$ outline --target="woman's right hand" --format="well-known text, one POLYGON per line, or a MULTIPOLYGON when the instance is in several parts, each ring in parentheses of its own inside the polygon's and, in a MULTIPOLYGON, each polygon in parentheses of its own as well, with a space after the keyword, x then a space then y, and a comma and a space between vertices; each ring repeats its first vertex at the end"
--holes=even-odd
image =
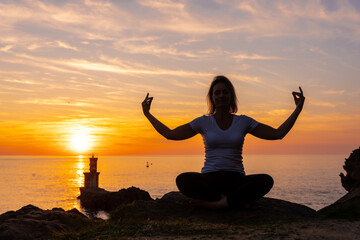
POLYGON ((153 99, 153 97, 149 97, 149 93, 147 93, 147 94, 143 102, 142 101, 142 106, 144 115, 147 115, 149 113, 151 105, 151 103, 153 99))

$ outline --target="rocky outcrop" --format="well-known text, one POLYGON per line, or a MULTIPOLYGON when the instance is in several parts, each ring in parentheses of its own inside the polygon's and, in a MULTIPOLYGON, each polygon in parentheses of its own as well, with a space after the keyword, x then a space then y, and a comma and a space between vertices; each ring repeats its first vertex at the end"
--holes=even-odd
POLYGON ((360 198, 360 146, 359 148, 354 150, 350 155, 349 158, 345 159, 345 164, 343 167, 346 172, 346 176, 342 173, 340 173, 341 181, 342 185, 348 192, 345 196, 338 200, 338 202, 344 202, 351 199, 356 198, 360 198))
POLYGON ((334 203, 318 211, 319 216, 342 218, 360 219, 360 147, 354 150, 346 160, 345 158, 345 163, 343 167, 347 174, 340 173, 341 181, 343 188, 349 192, 334 203))
POLYGON ((81 194, 79 197, 81 204, 81 206, 90 211, 97 210, 101 210, 110 211, 121 205, 131 203, 137 200, 149 201, 154 200, 150 196, 148 192, 135 187, 131 187, 126 189, 122 189, 117 192, 112 192, 99 188, 91 189, 81 188, 81 194))
POLYGON ((229 224, 233 225, 256 224, 270 223, 303 219, 312 219, 317 215, 315 210, 302 205, 289 202, 282 200, 270 198, 262 198, 254 203, 249 208, 239 209, 209 210, 196 208, 189 204, 190 199, 178 192, 171 192, 166 194, 160 199, 152 200, 146 191, 135 188, 131 188, 123 190, 116 209, 111 212, 109 222, 95 219, 89 219, 75 209, 68 211, 59 208, 55 208, 51 210, 43 210, 31 205, 26 206, 17 211, 11 211, 0 215, 0 239, 52 239, 53 234, 75 232, 81 229, 83 233, 95 228, 101 229, 105 226, 111 226, 115 229, 121 223, 127 226, 136 226, 146 224, 150 221, 155 224, 168 223, 191 222, 196 224, 211 223, 229 224), (144 191, 146 194, 144 200, 132 200, 140 197, 136 194, 142 195, 144 191), (130 196, 128 200, 126 196, 130 196))
POLYGON ((258 222, 284 220, 314 217, 316 216, 316 211, 303 205, 293 203, 282 200, 270 198, 263 198, 252 204, 250 208, 236 210, 232 209, 216 210, 218 211, 195 208, 189 204, 190 199, 186 197, 179 192, 171 192, 154 201, 137 201, 130 205, 121 206, 111 213, 111 220, 126 219, 139 220, 172 220, 191 219, 195 221, 219 223, 227 223, 236 224, 247 223, 255 221, 258 222))
POLYGON ((60 208, 55 208, 51 210, 43 210, 37 207, 30 205, 28 205, 16 211, 10 211, 0 215, 0 239, 13 240, 44 239, 50 239, 56 233, 74 231, 92 224, 90 220, 76 209, 65 211, 60 208))
POLYGON ((218 219, 225 222, 238 222, 251 220, 266 219, 272 220, 277 219, 282 219, 312 217, 316 215, 316 211, 303 205, 293 203, 282 200, 270 198, 263 198, 254 203, 249 209, 214 211, 195 208, 190 205, 190 199, 179 192, 172 192, 165 194, 162 198, 154 200, 150 197, 149 193, 136 187, 132 187, 127 189, 123 189, 117 192, 109 192, 103 189, 91 190, 86 190, 82 189, 80 197, 81 205, 87 210, 99 210, 112 211, 111 216, 112 220, 120 218, 123 219, 138 220, 142 221, 148 219, 156 219, 160 220, 169 219, 194 218, 209 221, 217 221, 218 219))

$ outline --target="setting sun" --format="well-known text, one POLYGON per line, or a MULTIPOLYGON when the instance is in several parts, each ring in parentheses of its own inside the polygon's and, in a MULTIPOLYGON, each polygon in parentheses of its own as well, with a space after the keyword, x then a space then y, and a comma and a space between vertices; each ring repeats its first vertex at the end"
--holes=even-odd
POLYGON ((72 149, 78 152, 83 152, 89 149, 89 145, 88 136, 84 134, 80 134, 78 135, 72 136, 71 143, 71 145, 72 149))
POLYGON ((91 134, 91 129, 86 127, 81 126, 77 127, 76 127, 70 131, 71 133, 69 136, 69 148, 74 151, 78 153, 83 153, 90 150, 93 145, 93 140, 91 134))

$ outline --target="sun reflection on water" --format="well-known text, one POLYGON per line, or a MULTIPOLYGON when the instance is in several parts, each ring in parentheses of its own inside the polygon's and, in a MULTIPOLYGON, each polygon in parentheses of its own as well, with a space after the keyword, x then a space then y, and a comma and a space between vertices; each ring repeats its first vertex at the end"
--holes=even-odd
MULTIPOLYGON (((79 188, 84 186, 84 175, 83 173, 87 171, 87 157, 85 157, 81 155, 78 156, 72 159, 74 160, 68 163, 70 164, 69 169, 71 169, 71 178, 68 180, 70 187, 68 191, 69 196, 72 196, 76 198, 80 195, 80 191, 79 188)), ((69 204, 68 208, 75 208, 81 211, 81 206, 80 202, 77 198, 76 201, 69 201, 69 204)))
POLYGON ((86 158, 85 158, 81 155, 82 156, 78 156, 78 161, 74 164, 76 164, 76 183, 77 187, 82 187, 84 182, 84 171, 86 171, 86 158))

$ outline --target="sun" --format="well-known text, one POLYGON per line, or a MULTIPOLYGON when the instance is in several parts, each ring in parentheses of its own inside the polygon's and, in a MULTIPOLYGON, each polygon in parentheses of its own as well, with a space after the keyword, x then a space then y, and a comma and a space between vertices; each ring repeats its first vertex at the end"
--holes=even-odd
POLYGON ((77 152, 83 152, 89 150, 89 143, 88 136, 85 134, 80 134, 72 136, 70 143, 73 150, 75 150, 77 152))
POLYGON ((86 152, 90 150, 93 144, 91 133, 91 129, 86 127, 80 126, 75 128, 71 129, 69 136, 69 145, 70 149, 78 153, 82 153, 86 152))

